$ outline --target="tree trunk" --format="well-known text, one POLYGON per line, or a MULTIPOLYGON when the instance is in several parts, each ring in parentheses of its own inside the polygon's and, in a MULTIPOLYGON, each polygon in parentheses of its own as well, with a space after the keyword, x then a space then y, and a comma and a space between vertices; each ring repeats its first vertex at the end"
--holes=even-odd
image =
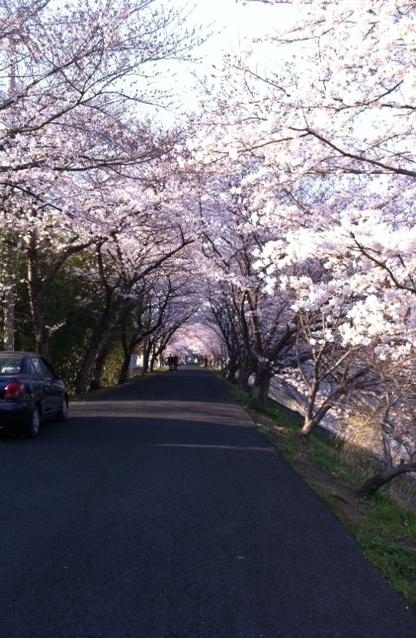
POLYGON ((130 350, 124 351, 124 352, 122 365, 120 370, 118 382, 120 384, 125 383, 128 379, 129 367, 131 354, 130 350))
POLYGON ((75 383, 75 390, 77 394, 82 394, 86 393, 94 364, 99 351, 102 340, 102 336, 99 330, 96 330, 90 340, 89 344, 83 358, 82 364, 76 376, 75 383))
POLYGON ((105 365, 114 343, 114 339, 115 335, 113 329, 109 334, 102 344, 101 343, 100 349, 97 355, 92 376, 92 379, 90 383, 90 387, 92 390, 97 389, 103 387, 102 377, 104 372, 105 365))
POLYGON ((271 374, 270 370, 266 368, 258 368, 255 373, 254 383, 251 389, 251 396, 253 400, 257 403, 261 405, 265 404, 268 398, 269 390, 270 386, 271 374))
POLYGON ((303 426, 301 432, 302 437, 309 438, 312 431, 316 426, 318 422, 314 415, 314 409, 316 397, 319 385, 316 379, 311 386, 309 391, 308 398, 307 413, 305 414, 303 426))
POLYGON ((11 300, 6 300, 4 312, 4 329, 3 346, 5 351, 14 351, 14 342, 15 344, 14 334, 15 330, 14 325, 14 304, 12 299, 12 295, 10 293, 11 300))
POLYGON ((375 475, 369 479, 357 490, 356 495, 362 497, 367 497, 371 496, 383 486, 391 481, 398 476, 407 473, 416 471, 416 463, 400 463, 398 466, 391 468, 375 475))
POLYGON ((226 379, 232 382, 235 382, 236 378, 236 374, 238 369, 238 363, 235 359, 231 359, 228 363, 226 367, 226 379))
POLYGON ((148 344, 147 338, 144 342, 143 349, 143 374, 145 374, 149 372, 149 367, 150 351, 151 347, 148 344))
POLYGON ((317 419, 314 415, 315 402, 319 388, 319 384, 318 380, 315 376, 309 388, 308 396, 307 411, 304 420, 303 426, 301 432, 302 437, 309 438, 312 431, 318 423, 317 419))
POLYGON ((27 262, 27 276, 28 288, 29 306, 35 343, 36 351, 48 360, 49 356, 49 332, 46 326, 46 320, 45 307, 46 299, 44 287, 42 284, 42 278, 38 266, 38 253, 36 244, 37 240, 36 233, 32 232, 27 262))
POLYGON ((60 269, 71 256, 82 250, 92 242, 85 244, 72 245, 61 252, 45 258, 43 250, 38 243, 37 230, 32 230, 30 234, 30 238, 27 255, 27 287, 29 299, 29 305, 33 331, 36 345, 36 350, 43 356, 48 359, 49 357, 49 344, 50 332, 46 325, 46 305, 49 293, 50 286, 60 269))
POLYGON ((248 392, 250 389, 248 381, 250 376, 252 372, 249 368, 245 367, 239 367, 238 370, 238 388, 244 392, 248 392))
POLYGON ((156 345, 157 344, 153 344, 151 348, 150 365, 150 371, 153 372, 155 367, 158 355, 158 349, 156 345))
POLYGON ((49 361, 49 335, 44 325, 44 318, 43 320, 34 322, 34 331, 36 347, 36 351, 43 357, 49 361))
POLYGON ((7 255, 6 259, 7 263, 7 270, 9 271, 6 275, 4 283, 8 284, 9 288, 5 299, 4 300, 4 314, 3 337, 3 346, 5 351, 14 351, 15 347, 15 286, 13 278, 13 273, 16 269, 15 252, 14 248, 9 244, 7 247, 7 255))
POLYGON ((309 438, 310 435, 312 431, 316 426, 317 424, 316 420, 312 417, 305 414, 303 426, 301 430, 301 433, 304 438, 309 438))
POLYGON ((149 371, 149 356, 148 352, 145 352, 143 355, 143 374, 147 374, 149 371))
POLYGON ((137 335, 135 331, 129 337, 127 327, 127 320, 129 316, 129 312, 126 312, 123 317, 121 324, 121 341, 123 349, 123 360, 118 379, 118 384, 124 383, 128 380, 129 372, 130 359, 136 344, 136 337, 137 335))
POLYGON ((28 271, 28 285, 29 305, 32 324, 33 335, 34 335, 36 351, 48 360, 49 357, 49 333, 46 327, 45 304, 44 293, 39 288, 36 281, 36 277, 31 276, 31 269, 29 266, 28 271))
POLYGON ((315 409, 316 405, 315 401, 319 385, 317 381, 315 381, 309 394, 307 414, 305 415, 304 424, 301 431, 302 436, 305 438, 309 437, 313 429, 321 423, 323 419, 337 403, 340 398, 345 395, 345 391, 343 388, 339 388, 332 393, 323 403, 319 408, 315 409))
POLYGON ((75 382, 75 387, 76 393, 81 394, 86 392, 94 369, 97 358, 107 339, 113 323, 114 317, 114 313, 110 312, 108 306, 101 317, 98 325, 91 337, 80 368, 77 374, 75 382))

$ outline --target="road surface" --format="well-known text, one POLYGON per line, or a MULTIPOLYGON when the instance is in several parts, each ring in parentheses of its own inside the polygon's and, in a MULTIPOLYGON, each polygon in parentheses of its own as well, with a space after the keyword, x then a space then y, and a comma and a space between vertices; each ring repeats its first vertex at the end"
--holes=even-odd
POLYGON ((72 404, 72 417, 66 424, 46 424, 37 440, 5 439, 0 440, 0 638, 416 638, 416 617, 403 600, 364 559, 358 547, 327 508, 275 450, 259 436, 243 410, 233 402, 224 385, 205 369, 183 369, 176 373, 165 373, 95 395, 92 400, 72 404))

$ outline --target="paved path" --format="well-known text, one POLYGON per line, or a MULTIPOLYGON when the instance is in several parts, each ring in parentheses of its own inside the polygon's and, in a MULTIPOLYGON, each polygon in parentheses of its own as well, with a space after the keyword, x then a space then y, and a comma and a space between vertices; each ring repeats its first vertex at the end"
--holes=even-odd
POLYGON ((242 409, 233 403, 222 383, 205 370, 182 370, 177 373, 160 375, 98 395, 94 400, 72 405, 72 418, 65 424, 47 424, 37 440, 2 440, 0 448, 0 638, 416 638, 416 616, 362 556, 360 550, 327 509, 278 454, 256 432, 242 409))

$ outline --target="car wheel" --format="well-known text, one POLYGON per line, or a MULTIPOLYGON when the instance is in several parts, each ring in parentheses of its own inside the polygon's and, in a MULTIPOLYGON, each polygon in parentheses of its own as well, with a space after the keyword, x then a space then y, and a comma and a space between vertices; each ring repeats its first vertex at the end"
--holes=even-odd
POLYGON ((28 438, 32 438, 36 437, 39 433, 40 427, 40 413, 38 408, 34 408, 27 427, 25 433, 28 438))
POLYGON ((62 399, 61 406, 58 412, 57 413, 57 420, 59 421, 63 421, 67 420, 68 416, 68 402, 67 400, 64 396, 62 399))

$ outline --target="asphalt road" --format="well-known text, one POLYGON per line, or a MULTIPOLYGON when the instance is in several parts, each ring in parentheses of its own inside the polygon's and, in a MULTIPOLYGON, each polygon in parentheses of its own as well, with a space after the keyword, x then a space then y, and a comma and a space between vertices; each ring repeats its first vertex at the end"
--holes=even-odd
POLYGON ((233 402, 223 384, 205 370, 185 370, 153 377, 96 395, 93 400, 72 405, 72 416, 67 423, 46 425, 37 440, 1 439, 0 447, 0 638, 416 638, 416 617, 403 600, 364 559, 359 548, 325 506, 285 462, 257 433, 242 409, 233 402))

